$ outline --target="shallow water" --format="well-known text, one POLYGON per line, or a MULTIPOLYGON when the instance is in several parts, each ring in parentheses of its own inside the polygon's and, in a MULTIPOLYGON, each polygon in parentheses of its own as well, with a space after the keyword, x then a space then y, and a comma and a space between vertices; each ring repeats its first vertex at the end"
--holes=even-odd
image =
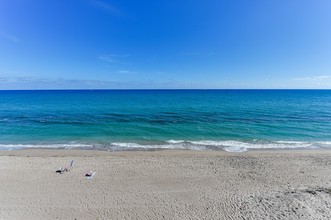
POLYGON ((112 150, 175 148, 173 149, 202 149, 236 151, 245 151, 249 149, 270 148, 331 148, 331 90, 109 90, 83 91, 0 91, 0 149, 10 149, 32 147, 71 148, 94 148, 112 150))

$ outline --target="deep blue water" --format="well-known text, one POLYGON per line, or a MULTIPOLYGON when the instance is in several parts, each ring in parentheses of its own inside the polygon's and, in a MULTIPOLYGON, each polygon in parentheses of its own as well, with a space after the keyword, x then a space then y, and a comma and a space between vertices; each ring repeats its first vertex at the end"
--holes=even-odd
POLYGON ((230 151, 243 151, 256 148, 331 148, 331 90, 91 90, 73 90, 71 91, 0 91, 0 149, 7 149, 31 147, 48 147, 71 148, 76 147, 115 150, 161 148, 225 150, 230 151))

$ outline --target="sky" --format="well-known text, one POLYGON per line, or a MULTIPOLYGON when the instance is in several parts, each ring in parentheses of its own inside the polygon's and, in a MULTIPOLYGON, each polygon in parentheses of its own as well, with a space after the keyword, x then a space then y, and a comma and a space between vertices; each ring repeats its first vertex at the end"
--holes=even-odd
POLYGON ((331 0, 325 0, 139 0, 0 0, 0 89, 299 89, 331 89, 331 0))

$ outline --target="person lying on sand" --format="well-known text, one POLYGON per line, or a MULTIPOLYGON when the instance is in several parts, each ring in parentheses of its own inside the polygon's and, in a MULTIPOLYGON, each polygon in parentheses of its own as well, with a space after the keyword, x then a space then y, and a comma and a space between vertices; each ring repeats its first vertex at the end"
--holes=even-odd
POLYGON ((60 167, 57 171, 56 169, 56 173, 58 173, 62 174, 66 172, 71 171, 69 170, 73 168, 73 161, 74 163, 73 159, 70 163, 70 168, 62 167, 60 167))
POLYGON ((69 169, 65 167, 60 167, 57 171, 56 169, 56 173, 58 173, 62 174, 69 171, 69 169))
POLYGON ((91 179, 93 178, 96 172, 91 171, 85 174, 85 176, 86 178, 91 179))

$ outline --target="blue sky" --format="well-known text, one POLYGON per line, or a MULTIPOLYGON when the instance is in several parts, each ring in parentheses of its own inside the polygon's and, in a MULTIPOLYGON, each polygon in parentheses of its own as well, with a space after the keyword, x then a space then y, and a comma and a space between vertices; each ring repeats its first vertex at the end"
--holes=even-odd
POLYGON ((327 0, 154 0, 12 0, 0 0, 0 89, 126 89, 149 88, 217 88, 222 89, 245 88, 331 88, 331 1, 327 0))

